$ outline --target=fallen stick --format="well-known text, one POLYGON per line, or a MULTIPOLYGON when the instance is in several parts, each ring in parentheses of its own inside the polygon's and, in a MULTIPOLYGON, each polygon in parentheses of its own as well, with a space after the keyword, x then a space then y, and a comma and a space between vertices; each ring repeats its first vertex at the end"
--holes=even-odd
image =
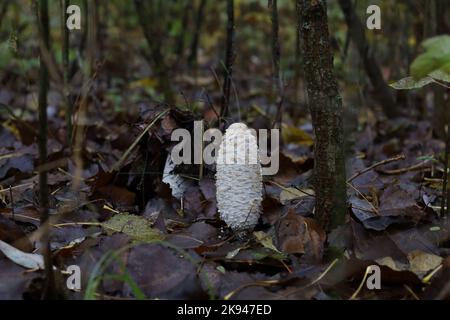
POLYGON ((429 164, 427 160, 426 162, 422 162, 405 168, 402 168, 390 170, 378 170, 380 173, 388 175, 392 175, 405 173, 411 171, 419 170, 421 169, 425 169, 429 167, 429 164))
POLYGON ((359 171, 354 174, 348 179, 347 178, 347 183, 349 183, 361 175, 367 172, 372 170, 377 167, 383 165, 400 160, 405 160, 405 156, 402 154, 403 155, 398 155, 394 157, 380 161, 374 164, 369 167, 359 171))

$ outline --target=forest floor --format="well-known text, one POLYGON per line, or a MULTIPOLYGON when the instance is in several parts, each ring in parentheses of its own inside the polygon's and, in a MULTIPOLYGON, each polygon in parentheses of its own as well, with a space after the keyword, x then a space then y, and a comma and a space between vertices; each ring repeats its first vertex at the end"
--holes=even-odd
MULTIPOLYGON (((314 193, 310 179, 313 167, 313 135, 311 123, 305 108, 302 115, 283 115, 282 144, 279 173, 264 178, 264 198, 260 222, 253 233, 244 239, 237 239, 219 218, 216 207, 214 173, 208 171, 200 180, 195 176, 181 204, 160 179, 167 154, 174 143, 170 141, 171 131, 178 127, 191 128, 193 120, 203 119, 207 125, 216 119, 215 107, 220 101, 220 89, 210 68, 200 68, 197 75, 172 77, 178 92, 182 92, 183 107, 169 109, 165 104, 142 98, 153 86, 154 79, 136 76, 145 73, 143 61, 125 62, 127 52, 118 52, 99 67, 89 89, 88 114, 83 124, 85 136, 77 142, 81 144, 83 167, 81 172, 67 146, 62 99, 52 90, 49 96, 48 184, 50 189, 51 243, 57 274, 71 265, 79 266, 81 271, 81 291, 66 290, 66 274, 58 277, 68 299, 92 298, 115 299, 144 298, 299 299, 431 299, 448 297, 450 276, 450 226, 447 218, 440 218, 444 142, 433 137, 431 124, 414 116, 386 120, 364 106, 356 117, 356 125, 347 149, 348 203, 348 219, 345 225, 327 235, 313 219, 314 193), (370 290, 364 285, 369 265, 381 266, 381 290, 370 290), (338 253, 332 247, 343 247, 346 251, 338 253), (160 115, 160 120, 149 126, 160 115)), ((36 97, 36 84, 30 84, 14 71, 17 66, 11 65, 2 72, 0 95, 2 107, 0 134, 0 239, 14 247, 0 247, 0 299, 38 298, 42 287, 43 272, 40 268, 39 241, 38 165, 36 97)), ((237 75, 234 80, 239 90, 239 103, 245 113, 244 121, 254 128, 267 127, 270 110, 268 100, 262 97, 261 82, 237 75)), ((73 92, 81 92, 81 79, 74 79, 73 92)), ((286 110, 294 110, 295 102, 285 100, 286 110)), ((267 79, 267 74, 261 74, 259 79, 267 79)))

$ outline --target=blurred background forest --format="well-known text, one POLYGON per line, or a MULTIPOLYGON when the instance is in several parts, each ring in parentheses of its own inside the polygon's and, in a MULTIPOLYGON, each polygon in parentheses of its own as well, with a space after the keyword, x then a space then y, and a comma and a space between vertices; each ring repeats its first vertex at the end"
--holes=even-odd
MULTIPOLYGON (((449 118, 448 67, 435 76, 427 76, 441 67, 435 65, 409 78, 413 61, 425 51, 423 40, 450 33, 450 0, 350 0, 328 1, 327 19, 334 72, 342 102, 344 149, 347 166, 349 213, 339 231, 327 235, 327 226, 315 224, 313 217, 314 195, 310 181, 314 164, 314 131, 308 106, 306 71, 302 45, 300 0, 242 0, 214 1, 200 0, 108 1, 92 0, 48 1, 48 48, 41 1, 0 1, 0 240, 21 251, 3 249, 0 253, 0 297, 4 299, 48 297, 48 278, 52 278, 51 290, 55 292, 63 276, 46 268, 47 285, 43 285, 44 271, 22 273, 26 269, 45 269, 40 252, 61 270, 74 263, 82 268, 82 289, 63 293, 66 298, 230 298, 311 299, 352 298, 432 299, 450 297, 449 234, 446 216, 448 154, 449 150, 446 127, 449 118), (249 242, 238 241, 225 231, 216 214, 213 172, 189 168, 180 170, 194 178, 181 203, 161 180, 167 154, 173 145, 169 138, 173 129, 180 127, 191 129, 193 121, 203 119, 207 127, 226 127, 229 123, 241 121, 256 129, 281 127, 280 173, 265 180, 262 221, 249 242), (372 291, 358 287, 368 265, 375 261, 388 276, 382 290, 372 291), (81 7, 81 30, 69 30, 63 26, 70 15, 61 9, 69 4, 81 7), (367 6, 378 5, 381 9, 381 30, 366 29, 367 6), (152 244, 129 247, 136 240, 163 240, 168 245, 152 244), (345 247, 344 258, 337 260, 327 246, 345 247), (191 259, 182 259, 173 251, 180 250, 191 259), (168 272, 174 277, 158 282, 168 272), (48 93, 42 85, 48 76, 48 93)), ((439 37, 443 56, 449 57, 450 41, 439 37)))

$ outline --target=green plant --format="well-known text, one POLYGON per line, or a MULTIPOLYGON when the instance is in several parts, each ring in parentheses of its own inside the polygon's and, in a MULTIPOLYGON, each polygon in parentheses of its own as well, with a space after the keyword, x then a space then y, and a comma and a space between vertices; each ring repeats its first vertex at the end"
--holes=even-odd
POLYGON ((447 88, 450 87, 445 83, 450 83, 450 36, 446 35, 441 35, 430 38, 424 41, 421 46, 426 50, 416 58, 411 65, 411 76, 399 80, 389 85, 395 89, 400 90, 417 89, 429 84, 434 83, 447 88))

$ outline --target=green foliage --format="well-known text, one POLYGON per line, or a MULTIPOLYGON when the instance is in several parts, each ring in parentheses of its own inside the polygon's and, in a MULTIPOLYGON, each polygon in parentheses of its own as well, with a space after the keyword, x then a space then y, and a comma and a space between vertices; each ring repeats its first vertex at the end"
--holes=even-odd
POLYGON ((420 79, 435 71, 439 70, 450 74, 450 36, 446 35, 441 35, 425 40, 422 44, 422 46, 425 50, 425 52, 418 56, 413 62, 411 66, 411 73, 415 80, 420 79))
POLYGON ((124 213, 120 213, 115 215, 110 219, 103 223, 103 227, 108 230, 114 232, 112 233, 118 232, 125 233, 136 241, 151 241, 161 239, 162 237, 161 233, 156 229, 153 228, 150 221, 145 218, 141 216, 131 215, 124 213))
POLYGON ((87 300, 96 300, 96 292, 98 287, 102 281, 107 279, 112 280, 123 281, 129 285, 136 299, 142 300, 146 298, 145 295, 132 278, 127 272, 124 264, 120 258, 120 254, 125 251, 129 249, 131 245, 124 247, 117 251, 110 251, 105 254, 98 262, 95 266, 89 278, 87 287, 84 298, 87 300), (121 270, 121 274, 105 274, 107 269, 114 261, 120 264, 121 270))
POLYGON ((416 81, 413 77, 409 76, 410 77, 403 78, 395 82, 390 84, 391 87, 398 90, 406 90, 417 89, 422 87, 434 81, 433 80, 432 78, 427 76, 421 79, 417 80, 416 81))
POLYGON ((425 50, 425 52, 418 56, 411 65, 411 72, 412 76, 406 77, 389 85, 395 89, 402 90, 417 89, 434 82, 443 85, 441 82, 450 82, 450 36, 442 35, 425 40, 422 44, 422 46, 425 50))

